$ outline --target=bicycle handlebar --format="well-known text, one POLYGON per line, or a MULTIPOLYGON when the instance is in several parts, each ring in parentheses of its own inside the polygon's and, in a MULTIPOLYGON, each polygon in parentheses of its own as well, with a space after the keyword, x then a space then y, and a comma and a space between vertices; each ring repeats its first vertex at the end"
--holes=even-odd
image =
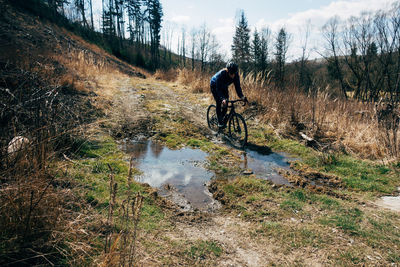
POLYGON ((247 97, 246 99, 241 99, 233 100, 229 100, 226 102, 233 104, 237 102, 244 102, 243 105, 243 106, 247 105, 245 104, 248 103, 247 97))

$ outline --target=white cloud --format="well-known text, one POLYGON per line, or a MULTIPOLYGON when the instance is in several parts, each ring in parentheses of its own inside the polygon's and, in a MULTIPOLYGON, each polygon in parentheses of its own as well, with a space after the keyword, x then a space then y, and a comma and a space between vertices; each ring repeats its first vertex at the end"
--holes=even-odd
MULTIPOLYGON (((312 29, 309 41, 309 49, 313 46, 319 47, 321 42, 320 31, 323 25, 331 18, 335 16, 338 16, 340 20, 346 20, 353 16, 358 16, 363 12, 374 12, 381 9, 386 10, 390 8, 392 4, 396 2, 396 0, 348 0, 350 1, 341 0, 339 1, 335 1, 330 4, 319 9, 312 9, 296 13, 289 14, 289 16, 276 21, 270 22, 260 19, 256 24, 257 29, 264 27, 269 27, 273 32, 277 32, 283 26, 292 36, 292 42, 289 49, 290 59, 294 59, 298 57, 302 46, 301 41, 302 37, 305 33, 305 29, 307 21, 311 21, 312 29)), ((315 57, 318 55, 314 53, 311 57, 315 57)))
POLYGON ((233 18, 222 18, 218 20, 219 24, 219 26, 212 29, 212 33, 216 36, 219 41, 221 46, 221 50, 226 52, 230 52, 231 50, 232 37, 233 37, 235 29, 235 23, 233 18))
POLYGON ((190 17, 188 16, 183 15, 180 15, 173 17, 169 20, 176 23, 184 23, 189 21, 190 19, 190 17))

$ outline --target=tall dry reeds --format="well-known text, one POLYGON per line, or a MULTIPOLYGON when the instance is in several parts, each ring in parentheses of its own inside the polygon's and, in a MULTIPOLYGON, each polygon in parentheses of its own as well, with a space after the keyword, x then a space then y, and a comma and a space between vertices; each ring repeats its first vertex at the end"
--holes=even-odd
MULTIPOLYGON (((319 143, 320 149, 345 151, 363 158, 378 159, 385 157, 399 157, 398 153, 393 153, 395 147, 400 145, 398 141, 386 142, 382 139, 382 128, 378 123, 376 106, 372 103, 365 103, 355 100, 351 100, 335 97, 331 94, 329 88, 314 88, 307 94, 294 87, 287 88, 283 90, 275 87, 267 80, 259 76, 249 75, 242 81, 243 89, 251 100, 256 101, 263 111, 258 115, 284 135, 298 137, 300 132, 304 132, 319 143)), ((400 133, 397 129, 391 133, 391 140, 395 140, 394 136, 399 137, 400 133)))
POLYGON ((128 187, 127 198, 120 203, 118 203, 117 194, 118 185, 114 178, 113 170, 109 164, 110 176, 109 190, 110 190, 108 214, 106 228, 106 239, 104 249, 104 259, 101 264, 101 266, 135 266, 136 256, 136 242, 138 234, 138 225, 140 220, 144 198, 140 193, 137 193, 135 197, 130 189, 132 182, 131 178, 133 165, 132 164, 133 158, 131 158, 131 163, 127 179, 128 183, 128 187), (117 207, 119 207, 117 219, 114 219, 117 207), (120 228, 119 232, 116 231, 120 228))
MULTIPOLYGON (((278 135, 301 139, 300 132, 314 139, 318 145, 318 149, 326 151, 341 151, 369 159, 398 158, 400 146, 400 131, 398 126, 399 107, 395 107, 390 114, 398 114, 389 116, 379 110, 386 110, 385 105, 376 105, 372 103, 364 103, 356 100, 339 98, 334 94, 330 88, 313 88, 307 93, 293 86, 282 89, 277 88, 271 80, 271 74, 264 75, 251 73, 245 77, 241 76, 241 83, 243 91, 257 111, 256 116, 262 121, 270 125, 278 135)), ((192 88, 192 92, 209 93, 209 82, 211 75, 200 74, 187 69, 179 69, 176 81, 192 88)), ((231 85, 231 97, 237 96, 231 85)))
POLYGON ((193 93, 205 93, 210 91, 210 75, 203 73, 199 71, 192 71, 184 68, 178 70, 178 74, 176 80, 178 82, 182 84, 186 85, 190 87, 193 93))

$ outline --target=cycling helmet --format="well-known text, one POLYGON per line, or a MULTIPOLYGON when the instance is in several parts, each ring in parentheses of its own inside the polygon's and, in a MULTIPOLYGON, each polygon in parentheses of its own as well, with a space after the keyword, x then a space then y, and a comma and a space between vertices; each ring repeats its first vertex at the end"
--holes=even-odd
POLYGON ((226 69, 227 67, 229 73, 232 74, 236 74, 238 71, 238 65, 235 63, 231 61, 232 62, 228 62, 226 66, 226 69))

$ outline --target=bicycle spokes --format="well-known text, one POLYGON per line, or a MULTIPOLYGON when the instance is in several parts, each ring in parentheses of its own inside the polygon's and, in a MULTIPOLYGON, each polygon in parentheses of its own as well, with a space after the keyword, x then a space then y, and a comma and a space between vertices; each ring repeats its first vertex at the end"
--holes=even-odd
POLYGON ((234 121, 233 119, 234 123, 234 129, 235 129, 234 131, 240 135, 241 133, 241 129, 239 121, 239 120, 235 115, 234 121))
POLYGON ((247 140, 247 126, 246 126, 244 118, 239 114, 235 113, 231 118, 229 122, 229 136, 232 142, 235 146, 242 147, 246 144, 247 140))

